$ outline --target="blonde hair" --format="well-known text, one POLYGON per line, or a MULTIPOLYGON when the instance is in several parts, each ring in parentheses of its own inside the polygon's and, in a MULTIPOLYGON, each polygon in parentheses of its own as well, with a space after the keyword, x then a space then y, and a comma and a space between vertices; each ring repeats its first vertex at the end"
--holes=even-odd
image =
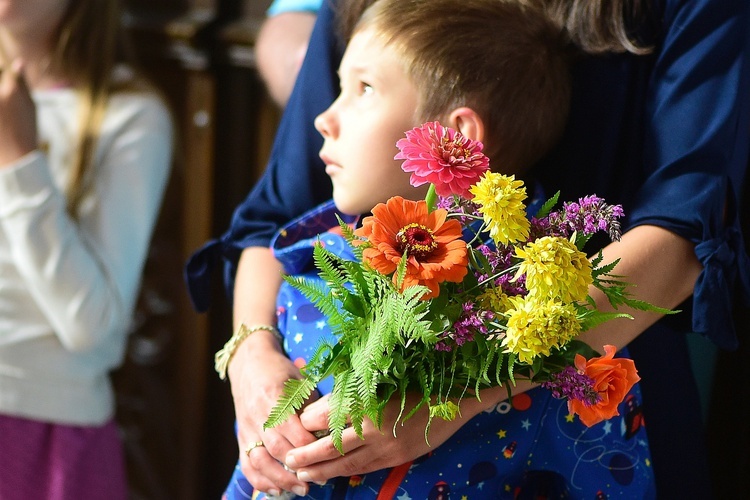
POLYGON ((111 95, 116 91, 128 88, 144 87, 145 83, 142 79, 132 79, 126 82, 114 82, 113 75, 116 65, 125 62, 132 64, 129 43, 121 19, 122 12, 119 0, 71 0, 59 26, 50 64, 57 74, 61 74, 68 78, 80 96, 79 123, 75 151, 72 161, 69 182, 66 189, 68 200, 68 210, 73 216, 85 192, 94 162, 94 156, 103 118, 111 95))
POLYGON ((363 13, 355 31, 372 28, 381 39, 398 53, 412 81, 416 83, 421 96, 418 115, 422 121, 442 118, 453 109, 466 106, 477 112, 484 123, 486 152, 492 157, 494 166, 505 172, 517 172, 530 166, 552 147, 562 133, 567 119, 571 88, 569 42, 564 32, 539 9, 517 1, 493 0, 379 0, 363 13))

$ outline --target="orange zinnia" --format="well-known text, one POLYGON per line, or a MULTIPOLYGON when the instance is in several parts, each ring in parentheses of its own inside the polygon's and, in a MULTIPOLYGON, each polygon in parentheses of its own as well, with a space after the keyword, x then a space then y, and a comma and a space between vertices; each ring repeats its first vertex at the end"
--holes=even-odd
POLYGON ((619 414, 618 407, 635 383, 640 380, 633 360, 625 358, 614 358, 616 347, 606 344, 604 356, 593 358, 587 361, 584 357, 579 354, 575 357, 576 368, 593 380, 593 388, 600 396, 599 402, 590 405, 583 401, 577 400, 569 400, 568 405, 569 411, 579 415, 580 420, 589 427, 604 420, 609 419, 619 414))
POLYGON ((411 201, 398 196, 389 199, 385 204, 378 204, 372 211, 372 215, 363 219, 362 227, 354 231, 356 235, 367 239, 373 245, 363 251, 363 261, 367 263, 374 269, 386 275, 394 273, 394 283, 396 279, 395 272, 402 257, 406 252, 406 271, 402 289, 419 284, 428 287, 431 291, 423 297, 423 300, 439 296, 439 284, 444 281, 461 282, 467 273, 468 255, 466 244, 462 239, 462 226, 457 220, 447 220, 447 211, 440 209, 429 212, 425 201, 411 201))

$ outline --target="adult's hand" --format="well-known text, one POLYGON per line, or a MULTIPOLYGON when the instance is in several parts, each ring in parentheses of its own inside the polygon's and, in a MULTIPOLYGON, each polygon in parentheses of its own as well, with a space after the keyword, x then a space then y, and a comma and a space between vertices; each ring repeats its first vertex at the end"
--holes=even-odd
MULTIPOLYGON (((228 372, 232 387, 238 431, 239 454, 242 472, 255 489, 273 494, 279 494, 282 490, 293 491, 301 496, 307 493, 308 485, 283 467, 282 461, 290 449, 312 443, 316 438, 302 426, 298 418, 294 416, 279 426, 265 430, 263 426, 282 392, 284 384, 288 379, 301 376, 299 369, 288 359, 274 335, 268 331, 260 330, 247 337, 237 348, 228 367, 228 372), (246 453, 253 443, 263 442, 263 446, 256 446, 246 453)), ((267 247, 249 247, 244 250, 240 259, 235 282, 234 299, 234 324, 238 326, 243 323, 249 326, 275 324, 275 303, 281 280, 281 266, 267 247)))
MULTIPOLYGON (((366 418, 363 425, 363 440, 358 437, 352 427, 344 430, 342 440, 344 456, 334 447, 330 436, 322 438, 308 445, 296 448, 287 455, 285 463, 297 471, 298 479, 321 484, 333 477, 359 475, 401 465, 422 456, 443 443, 473 417, 502 400, 507 394, 505 388, 493 388, 481 392, 482 401, 467 396, 461 403, 461 415, 451 421, 434 418, 431 424, 427 443, 424 432, 428 419, 428 410, 423 408, 409 419, 396 427, 396 436, 392 431, 400 410, 400 401, 394 399, 385 407, 382 430, 378 428, 366 418)), ((305 408, 300 417, 301 424, 310 431, 326 429, 328 421, 328 397, 323 397, 305 408)), ((411 408, 419 399, 418 395, 408 396, 406 407, 411 408)), ((531 387, 522 381, 513 393, 520 392, 531 387)))
POLYGON ((0 168, 5 167, 35 149, 37 145, 36 109, 26 82, 21 61, 17 60, 9 67, 3 68, 0 74, 0 168))
POLYGON ((293 491, 301 496, 307 493, 307 485, 282 466, 283 459, 291 449, 311 443, 316 438, 302 426, 297 416, 293 416, 281 425, 264 430, 263 426, 282 392, 286 379, 300 377, 300 371, 280 350, 276 339, 266 332, 256 332, 242 344, 233 358, 229 370, 238 428, 238 440, 242 472, 256 489, 274 494, 282 490, 293 491), (254 447, 248 454, 246 450, 253 444, 262 441, 263 446, 254 447))

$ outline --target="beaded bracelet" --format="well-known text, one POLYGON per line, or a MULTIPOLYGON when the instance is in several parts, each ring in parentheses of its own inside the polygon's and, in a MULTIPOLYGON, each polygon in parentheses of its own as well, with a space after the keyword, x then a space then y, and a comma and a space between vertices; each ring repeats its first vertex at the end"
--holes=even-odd
POLYGON ((215 369, 219 375, 220 379, 225 380, 229 363, 236 350, 245 339, 252 334, 258 331, 267 331, 272 333, 278 339, 280 343, 283 343, 283 337, 276 327, 269 325, 257 325, 252 327, 248 327, 241 323, 239 328, 225 344, 221 350, 217 351, 214 358, 215 364, 215 369))

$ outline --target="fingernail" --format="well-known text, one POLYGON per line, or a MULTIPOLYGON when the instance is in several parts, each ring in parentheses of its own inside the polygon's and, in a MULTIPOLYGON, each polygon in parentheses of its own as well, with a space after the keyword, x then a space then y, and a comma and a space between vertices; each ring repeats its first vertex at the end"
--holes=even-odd
POLYGON ((307 488, 304 487, 300 485, 297 485, 292 488, 292 491, 298 496, 303 497, 307 495, 307 488))
POLYGON ((298 473, 297 471, 297 476, 300 481, 307 482, 312 482, 320 486, 326 485, 326 481, 314 481, 311 477, 307 471, 299 471, 298 473))
POLYGON ((293 470, 296 468, 297 464, 296 460, 293 454, 288 454, 286 457, 285 464, 288 468, 293 470))
POLYGON ((313 480, 307 471, 302 471, 297 473, 297 476, 300 481, 308 482, 312 482, 320 486, 324 486, 327 482, 325 480, 321 481, 317 481, 313 480))
POLYGON ((268 495, 273 497, 281 495, 280 494, 280 490, 276 489, 269 489, 267 493, 268 495))

